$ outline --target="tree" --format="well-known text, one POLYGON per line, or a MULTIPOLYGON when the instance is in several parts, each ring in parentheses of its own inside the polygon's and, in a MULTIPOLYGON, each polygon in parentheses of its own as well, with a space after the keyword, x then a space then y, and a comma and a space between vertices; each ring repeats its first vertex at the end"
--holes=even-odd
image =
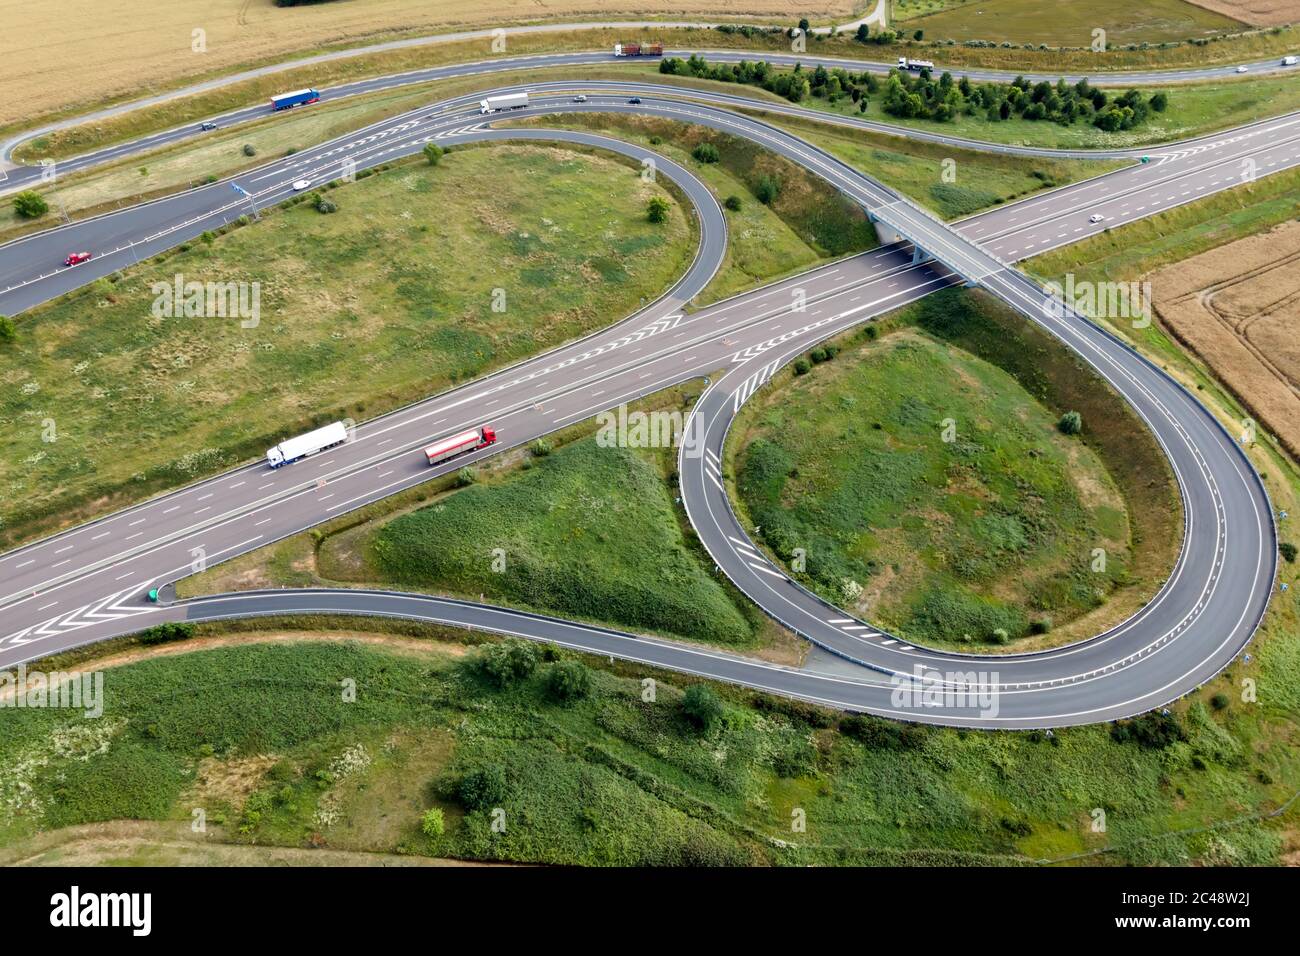
POLYGON ((759 201, 765 205, 770 205, 777 197, 780 189, 779 184, 776 180, 769 176, 763 175, 758 181, 754 189, 755 196, 759 201))
POLYGON ((666 221, 669 208, 668 202, 663 197, 655 196, 650 199, 647 206, 647 219, 652 223, 662 223, 666 221))
POLYGON ((422 152, 427 162, 431 166, 437 166, 444 153, 443 148, 435 143, 427 143, 423 148, 422 152))
POLYGON ((807 34, 810 28, 810 21, 806 18, 801 18, 798 23, 798 28, 802 33, 807 34))
POLYGON ((728 196, 723 203, 726 209, 733 211, 741 211, 743 204, 741 198, 738 196, 733 194, 728 196))
POLYGON ((688 688, 684 694, 681 705, 683 713, 692 724, 706 732, 712 729, 721 718, 723 713, 722 705, 714 692, 706 684, 695 684, 688 688))
POLYGON ((0 342, 8 342, 13 341, 16 337, 16 327, 12 319, 4 315, 0 315, 0 342))
POLYGON ((1283 542, 1279 544, 1279 551, 1282 557, 1289 563, 1295 563, 1297 556, 1297 548, 1295 544, 1288 542, 1283 542))
POLYGON ((426 811, 421 817, 421 831, 426 835, 432 837, 442 836, 445 830, 445 824, 443 812, 440 808, 434 807, 426 811))
POLYGON ((32 219, 37 218, 48 212, 48 204, 44 197, 33 190, 24 190, 13 197, 13 206, 17 215, 23 218, 32 219))
POLYGON ((579 661, 562 661, 550 667, 546 677, 547 688, 553 698, 563 703, 568 703, 586 697, 590 691, 591 677, 589 669, 579 661))
POLYGON ((477 668, 482 675, 499 688, 505 688, 526 678, 535 670, 539 659, 538 645, 528 641, 513 638, 486 647, 476 660, 477 668))
POLYGON ((1149 102, 1150 108, 1156 112, 1163 112, 1167 109, 1168 103, 1168 94, 1162 91, 1156 93, 1151 97, 1149 102))
POLYGON ((860 23, 857 28, 855 36, 855 40, 860 43, 864 43, 868 42, 869 36, 869 29, 867 23, 860 23))
POLYGON ((487 810, 499 806, 505 799, 508 793, 505 771, 500 765, 490 764, 464 775, 461 779, 457 788, 457 796, 462 805, 469 810, 487 810))
POLYGON ((1057 426, 1062 433, 1068 435, 1078 435, 1082 430, 1082 421, 1080 413, 1076 411, 1069 411, 1061 416, 1057 426))
POLYGON ((693 158, 702 163, 710 164, 719 162, 720 158, 720 153, 716 146, 710 143, 700 143, 693 149, 692 154, 693 158))

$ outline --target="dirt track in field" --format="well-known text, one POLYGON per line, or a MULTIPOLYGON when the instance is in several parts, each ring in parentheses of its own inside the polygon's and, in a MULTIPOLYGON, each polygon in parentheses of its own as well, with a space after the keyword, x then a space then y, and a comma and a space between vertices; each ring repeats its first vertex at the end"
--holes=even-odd
POLYGON ((1300 222, 1290 221, 1258 235, 1248 237, 1156 271, 1151 277, 1153 305, 1160 322, 1212 369, 1240 398, 1262 429, 1273 433, 1292 456, 1300 457, 1300 222))

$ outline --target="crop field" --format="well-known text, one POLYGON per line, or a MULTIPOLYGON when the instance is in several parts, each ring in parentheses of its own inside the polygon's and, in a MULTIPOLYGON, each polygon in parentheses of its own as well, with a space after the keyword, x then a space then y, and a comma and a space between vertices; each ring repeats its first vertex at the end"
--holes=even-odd
POLYGON ((1300 11, 1293 0, 1187 0, 1192 4, 1254 26, 1270 26, 1300 22, 1300 11))
MULTIPOLYGON (((1249 671, 1260 679, 1260 704, 1238 702, 1229 679, 1217 680, 1152 732, 1120 743, 1107 727, 1066 728, 1055 735, 969 733, 854 717, 713 685, 720 716, 701 724, 686 715, 681 677, 539 647, 491 643, 471 652, 442 638, 399 639, 347 629, 304 636, 275 626, 258 632, 205 631, 179 644, 134 653, 130 662, 105 668, 105 716, 93 721, 57 708, 0 710, 0 757, 9 769, 0 782, 0 859, 38 859, 42 849, 95 832, 149 832, 188 825, 195 806, 206 811, 207 846, 233 848, 214 857, 248 861, 253 848, 291 848, 280 860, 332 862, 337 854, 400 854, 406 857, 606 865, 687 864, 1021 864, 1094 851, 1094 863, 1279 863, 1298 847, 1287 820, 1259 820, 1286 799, 1300 777, 1290 717, 1300 670, 1296 644, 1272 647, 1249 671), (356 680, 357 700, 346 704, 337 689, 344 676, 356 680), (791 810, 806 810, 807 833, 791 833, 791 810), (1091 832, 1096 807, 1107 813, 1107 833, 1091 832), (505 811, 504 833, 490 830, 495 808, 505 811), (1203 827, 1238 816, 1239 825, 1205 831, 1203 827)), ((140 859, 163 862, 181 855, 174 846, 140 859)))
POLYGON ((846 0, 551 0, 541 6, 531 0, 375 0, 281 8, 271 0, 182 0, 160 6, 150 0, 123 0, 87 5, 76 0, 54 0, 36 18, 21 0, 0 0, 0 15, 24 29, 7 31, 0 45, 0 84, 10 108, 0 112, 0 124, 83 100, 88 89, 105 98, 128 92, 137 96, 178 79, 225 72, 245 65, 334 46, 378 41, 396 36, 450 32, 449 28, 493 28, 542 18, 605 21, 693 16, 704 20, 718 16, 772 18, 793 22, 799 17, 848 16, 852 5, 846 0), (203 31, 199 50, 195 30, 203 31))
POLYGON ((1185 344, 1258 416, 1261 425, 1274 433, 1292 456, 1300 457, 1300 356, 1295 335, 1300 324, 1300 225, 1293 221, 1251 237, 1247 237, 1159 269, 1150 276, 1155 313, 1174 337, 1185 344))
POLYGON ((9 452, 0 463, 0 516, 8 540, 81 516, 92 501, 96 512, 250 458, 283 436, 338 417, 363 419, 609 323, 665 289, 682 273, 694 254, 691 226, 672 195, 611 158, 546 147, 511 146, 453 151, 437 167, 409 163, 327 193, 340 210, 324 216, 305 203, 263 216, 263 220, 141 266, 19 317, 16 339, 0 352, 0 422, 6 430, 9 452), (155 282, 171 284, 178 273, 188 281, 260 282, 260 315, 252 328, 233 318, 179 318, 154 314, 155 282), (672 214, 662 227, 646 222, 646 201, 655 194, 669 199, 672 214), (506 289, 505 311, 492 311, 495 288, 506 289), (365 351, 364 375, 355 374, 357 350, 365 351), (56 441, 46 441, 48 419, 56 423, 56 441))
POLYGON ((1242 28, 1241 23, 1221 13, 1181 0, 1150 0, 1142 5, 1120 0, 970 0, 933 13, 907 17, 904 30, 924 29, 927 39, 960 41, 978 39, 999 42, 1046 44, 1050 46, 1090 47, 1093 28, 1104 28, 1108 45, 1153 43, 1207 36, 1242 28))

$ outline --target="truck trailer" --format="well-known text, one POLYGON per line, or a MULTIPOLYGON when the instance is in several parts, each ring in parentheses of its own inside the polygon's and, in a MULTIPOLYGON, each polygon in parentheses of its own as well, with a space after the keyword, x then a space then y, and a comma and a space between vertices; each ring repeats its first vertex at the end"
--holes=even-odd
POLYGON ((319 102, 320 95, 315 89, 303 89, 273 96, 270 101, 273 110, 278 111, 301 105, 319 102))
POLYGON ((622 43, 614 45, 613 55, 617 57, 630 56, 662 56, 664 51, 663 43, 646 44, 642 43, 622 43))
POLYGON ((336 422, 282 442, 267 451, 267 461, 271 468, 278 468, 302 458, 342 444, 348 440, 348 432, 343 422, 336 422))
POLYGON ((522 108, 528 106, 528 96, 527 92, 518 93, 486 98, 480 102, 480 114, 486 114, 501 111, 522 108))
POLYGON ((471 451, 492 445, 497 439, 494 429, 488 426, 477 429, 469 430, 447 438, 426 447, 424 451, 427 461, 431 466, 471 451))

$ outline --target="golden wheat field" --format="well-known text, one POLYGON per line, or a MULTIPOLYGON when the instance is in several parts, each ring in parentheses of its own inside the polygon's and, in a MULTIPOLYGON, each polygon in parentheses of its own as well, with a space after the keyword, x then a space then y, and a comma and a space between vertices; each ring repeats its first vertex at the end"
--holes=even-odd
POLYGON ((700 21, 712 17, 735 17, 851 19, 853 0, 343 0, 281 9, 271 0, 50 0, 35 5, 28 0, 0 0, 0 19, 7 27, 0 35, 0 126, 77 105, 161 89, 183 78, 203 76, 323 46, 383 38, 400 33, 441 32, 450 28, 489 27, 542 19, 615 20, 682 17, 700 21), (202 29, 205 52, 192 50, 194 31, 202 29))

